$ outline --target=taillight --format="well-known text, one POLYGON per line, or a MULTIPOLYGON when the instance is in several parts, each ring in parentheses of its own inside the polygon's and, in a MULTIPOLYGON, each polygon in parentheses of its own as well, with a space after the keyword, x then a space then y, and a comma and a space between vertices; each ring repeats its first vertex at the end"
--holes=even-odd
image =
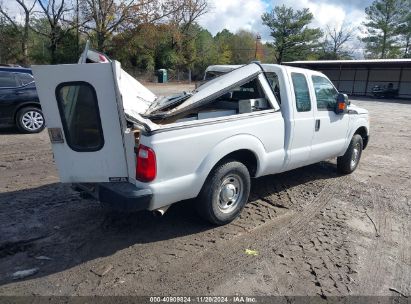
POLYGON ((154 180, 156 176, 156 159, 155 152, 150 148, 143 145, 139 145, 137 152, 136 176, 136 179, 143 182, 150 182, 154 180))

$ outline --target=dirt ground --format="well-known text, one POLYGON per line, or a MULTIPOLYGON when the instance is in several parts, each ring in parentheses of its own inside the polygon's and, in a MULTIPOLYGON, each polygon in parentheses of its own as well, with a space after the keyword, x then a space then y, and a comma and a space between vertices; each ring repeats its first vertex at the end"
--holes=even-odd
MULTIPOLYGON (((0 132, 0 295, 174 295, 319 295, 323 297, 353 295, 372 295, 411 296, 411 103, 364 100, 352 102, 368 109, 371 115, 372 135, 368 148, 364 151, 359 168, 350 176, 337 175, 334 161, 324 162, 282 174, 264 177, 253 181, 250 201, 239 219, 227 226, 215 228, 200 220, 190 206, 196 201, 183 202, 171 207, 164 217, 158 218, 147 212, 120 216, 106 214, 95 201, 82 198, 67 185, 60 184, 46 131, 36 135, 22 135, 10 130, 0 132), (34 275, 18 280, 13 280, 13 272, 34 268, 38 270, 34 275), (257 255, 246 255, 246 249, 257 251, 257 255)), ((152 89, 163 94, 183 88, 157 85, 152 89)))

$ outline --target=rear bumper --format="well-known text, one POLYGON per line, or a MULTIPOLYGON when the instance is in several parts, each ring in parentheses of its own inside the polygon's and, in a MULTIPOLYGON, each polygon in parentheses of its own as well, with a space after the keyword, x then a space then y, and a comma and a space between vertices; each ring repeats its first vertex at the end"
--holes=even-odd
POLYGON ((145 210, 149 208, 153 195, 152 191, 149 189, 145 189, 139 188, 130 183, 100 183, 91 185, 80 184, 72 185, 77 188, 81 191, 85 191, 100 201, 102 205, 111 209, 119 211, 131 212, 145 210))
POLYGON ((112 209, 122 211, 130 211, 128 212, 136 211, 145 210, 149 207, 153 194, 150 189, 144 189, 138 188, 134 185, 130 183, 105 183, 98 185, 98 193, 99 201, 104 205, 112 209))

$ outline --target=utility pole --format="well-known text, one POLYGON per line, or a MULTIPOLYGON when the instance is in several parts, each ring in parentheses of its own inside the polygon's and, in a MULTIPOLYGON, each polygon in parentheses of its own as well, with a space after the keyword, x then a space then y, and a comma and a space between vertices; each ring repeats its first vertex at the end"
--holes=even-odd
POLYGON ((255 60, 258 60, 257 56, 258 54, 258 45, 261 40, 261 35, 259 34, 257 34, 256 39, 255 54, 255 60))
POLYGON ((79 43, 80 45, 79 38, 79 0, 76 0, 76 48, 77 56, 79 53, 79 43))

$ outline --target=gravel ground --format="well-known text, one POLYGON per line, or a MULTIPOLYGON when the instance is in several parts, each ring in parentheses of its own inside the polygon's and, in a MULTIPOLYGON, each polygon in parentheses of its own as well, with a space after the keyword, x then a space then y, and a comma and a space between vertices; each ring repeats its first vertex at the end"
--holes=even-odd
MULTIPOLYGON (((411 295, 411 103, 360 100, 352 102, 367 109, 371 112, 372 136, 369 146, 364 152, 359 168, 350 176, 337 176, 334 160, 276 175, 253 180, 251 198, 240 219, 224 227, 211 227, 197 217, 191 206, 195 201, 182 202, 172 207, 164 217, 158 218, 147 212, 120 216, 106 214, 96 202, 82 198, 67 185, 60 184, 46 131, 36 135, 21 135, 11 129, 0 132, 0 295, 271 295, 319 295, 323 297, 353 295, 411 295), (36 268, 34 275, 13 281, 13 272, 36 268), (257 255, 246 255, 245 249, 257 250, 257 255)), ((151 88, 159 94, 173 93, 188 86, 166 86, 156 85, 151 88)))

